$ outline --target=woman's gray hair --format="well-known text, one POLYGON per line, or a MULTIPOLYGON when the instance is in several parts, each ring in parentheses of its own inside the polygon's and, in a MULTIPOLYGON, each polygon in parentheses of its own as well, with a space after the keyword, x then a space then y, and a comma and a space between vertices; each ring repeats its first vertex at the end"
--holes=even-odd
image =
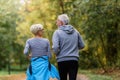
POLYGON ((62 14, 58 16, 58 19, 64 23, 64 25, 67 25, 69 22, 69 16, 68 18, 67 14, 62 14))
POLYGON ((36 34, 38 31, 43 29, 43 25, 39 24, 34 24, 30 27, 30 31, 34 34, 36 34))

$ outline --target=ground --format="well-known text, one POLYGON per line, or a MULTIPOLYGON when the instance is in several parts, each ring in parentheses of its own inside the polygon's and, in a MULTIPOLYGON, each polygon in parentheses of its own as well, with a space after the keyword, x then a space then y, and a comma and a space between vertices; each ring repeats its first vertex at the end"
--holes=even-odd
POLYGON ((86 75, 80 74, 77 76, 77 80, 89 80, 89 79, 86 75))
MULTIPOLYGON (((17 75, 13 74, 15 75, 3 76, 2 77, 1 75, 0 80, 25 80, 25 74, 15 74, 17 75)), ((80 74, 79 73, 77 80, 89 80, 87 76, 80 74)))
MULTIPOLYGON (((116 70, 111 71, 113 72, 105 73, 101 73, 101 70, 97 69, 99 70, 93 69, 95 70, 79 70, 77 77, 77 80, 120 80, 120 69, 116 70)), ((10 76, 9 74, 8 76, 8 72, 6 71, 0 71, 0 80, 25 80, 26 75, 25 77, 25 71, 20 72, 16 71, 12 71, 10 76)))

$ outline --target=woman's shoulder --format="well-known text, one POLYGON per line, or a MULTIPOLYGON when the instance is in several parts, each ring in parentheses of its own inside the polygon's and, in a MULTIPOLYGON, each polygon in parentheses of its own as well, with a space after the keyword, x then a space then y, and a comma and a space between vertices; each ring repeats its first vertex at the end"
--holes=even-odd
POLYGON ((30 38, 26 40, 26 44, 27 43, 35 42, 35 39, 34 38, 30 38))
POLYGON ((34 39, 35 38, 30 38, 26 40, 28 41, 28 42, 34 39))
POLYGON ((46 38, 30 38, 25 42, 34 42, 41 41, 45 43, 49 43, 49 40, 46 38))
POLYGON ((49 42, 50 41, 46 38, 42 38, 43 41, 49 42))

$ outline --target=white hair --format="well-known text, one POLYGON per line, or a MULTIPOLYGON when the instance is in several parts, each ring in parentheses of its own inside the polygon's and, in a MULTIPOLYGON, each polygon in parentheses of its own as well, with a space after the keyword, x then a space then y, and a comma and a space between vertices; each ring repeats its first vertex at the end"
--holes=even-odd
POLYGON ((30 31, 34 34, 36 34, 38 31, 43 29, 43 25, 39 24, 34 24, 30 27, 30 31))
POLYGON ((58 19, 64 23, 64 25, 68 24, 69 22, 69 16, 68 18, 67 14, 62 14, 58 16, 58 19))

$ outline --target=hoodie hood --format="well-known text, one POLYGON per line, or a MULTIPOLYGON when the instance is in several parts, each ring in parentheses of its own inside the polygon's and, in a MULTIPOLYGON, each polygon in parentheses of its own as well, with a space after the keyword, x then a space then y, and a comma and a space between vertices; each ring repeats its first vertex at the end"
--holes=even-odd
POLYGON ((59 29, 64 31, 68 34, 72 34, 74 31, 74 29, 72 25, 63 25, 65 26, 60 26, 59 29))

